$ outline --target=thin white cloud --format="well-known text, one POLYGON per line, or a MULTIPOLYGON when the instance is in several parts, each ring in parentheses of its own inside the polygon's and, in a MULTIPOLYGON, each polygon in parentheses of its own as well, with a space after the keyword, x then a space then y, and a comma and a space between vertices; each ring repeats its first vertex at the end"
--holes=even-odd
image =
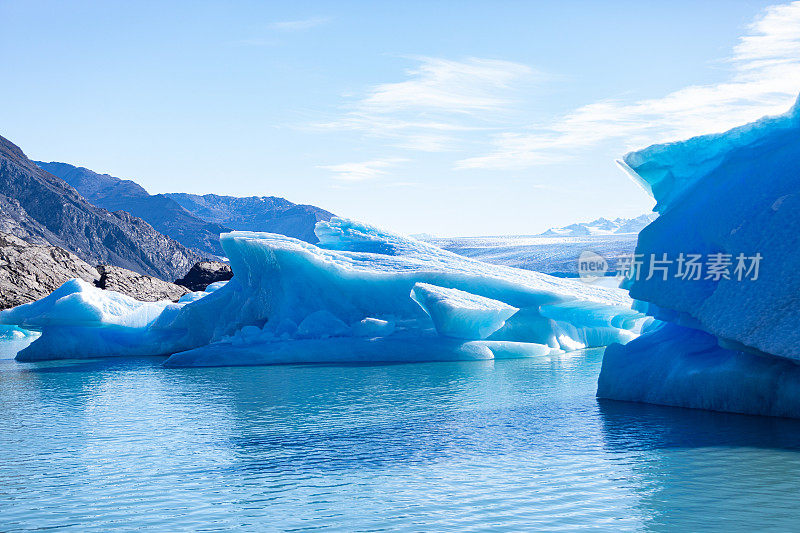
POLYGON ((447 150, 459 133, 484 129, 496 125, 495 120, 514 103, 516 85, 533 78, 536 73, 528 66, 508 61, 474 58, 457 61, 427 57, 417 58, 418 66, 407 71, 405 81, 379 84, 372 87, 360 98, 351 104, 345 115, 331 122, 316 125, 321 128, 354 130, 366 134, 392 139, 397 146, 409 149, 435 152, 447 150))
POLYGON ((278 21, 270 23, 266 26, 272 32, 266 32, 268 35, 257 36, 238 40, 231 43, 236 46, 257 47, 276 46, 281 44, 281 39, 278 33, 289 33, 305 31, 329 23, 331 19, 323 17, 315 17, 301 20, 278 21))
POLYGON ((381 114, 387 114, 403 111, 438 110, 450 113, 474 113, 482 111, 492 111, 509 104, 511 100, 504 94, 514 82, 522 77, 532 74, 532 70, 524 65, 507 61, 473 58, 462 61, 455 61, 433 58, 421 58, 421 64, 407 73, 410 79, 401 82, 381 84, 374 87, 360 103, 361 110, 381 114))
POLYGON ((407 159, 397 158, 388 158, 368 161, 319 166, 319 168, 332 172, 336 180, 348 182, 356 182, 372 180, 386 174, 387 169, 399 163, 405 162, 407 159))
POLYGON ((749 26, 747 34, 741 37, 727 61, 732 65, 731 79, 718 84, 689 86, 659 98, 627 103, 617 100, 604 100, 580 107, 551 124, 533 126, 523 131, 510 131, 496 136, 493 151, 485 155, 462 160, 457 163, 458 168, 521 168, 563 160, 576 150, 610 140, 624 141, 625 148, 722 131, 767 115, 785 112, 800 92, 800 0, 791 3, 769 7, 749 26))
POLYGON ((269 25, 271 29, 290 32, 307 30, 316 27, 326 24, 331 21, 329 18, 321 17, 315 17, 301 20, 282 21, 274 22, 269 25))

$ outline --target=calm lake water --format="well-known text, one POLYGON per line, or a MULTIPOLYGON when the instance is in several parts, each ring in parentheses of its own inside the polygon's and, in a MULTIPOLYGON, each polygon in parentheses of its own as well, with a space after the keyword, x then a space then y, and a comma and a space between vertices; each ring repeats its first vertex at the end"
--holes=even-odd
POLYGON ((161 359, 79 361, 29 364, 0 360, 0 531, 60 528, 91 532, 111 529, 296 531, 321 529, 355 531, 396 530, 420 531, 643 530, 797 530, 800 525, 800 422, 595 400, 594 395, 602 352, 594 350, 552 358, 482 362, 357 366, 286 366, 196 369, 161 369, 161 359))

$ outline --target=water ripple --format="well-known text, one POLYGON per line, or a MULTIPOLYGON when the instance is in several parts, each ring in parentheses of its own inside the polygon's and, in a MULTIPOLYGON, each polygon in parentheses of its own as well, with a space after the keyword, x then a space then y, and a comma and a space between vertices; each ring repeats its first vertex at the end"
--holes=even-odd
POLYGON ((290 366, 177 370, 160 368, 158 358, 25 364, 0 360, 0 401, 3 432, 0 465, 0 531, 58 528, 83 532, 143 529, 179 531, 319 531, 435 531, 714 530, 794 530, 800 518, 794 499, 800 488, 800 426, 799 422, 594 400, 600 357, 598 350, 565 356, 512 361, 402 365, 290 366))

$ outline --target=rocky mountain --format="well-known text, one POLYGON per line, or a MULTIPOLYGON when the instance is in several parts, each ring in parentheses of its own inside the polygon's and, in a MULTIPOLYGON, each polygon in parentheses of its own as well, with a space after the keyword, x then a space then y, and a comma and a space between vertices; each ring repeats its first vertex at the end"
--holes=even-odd
POLYGON ((218 236, 232 229, 213 222, 208 222, 191 214, 174 200, 166 195, 151 195, 142 187, 133 181, 97 173, 86 168, 58 162, 37 162, 39 167, 62 179, 74 188, 92 204, 113 211, 122 210, 145 220, 158 231, 174 239, 189 248, 196 249, 202 253, 217 256, 223 255, 218 236))
POLYGON ((34 301, 47 295, 66 281, 76 277, 93 283, 99 276, 97 270, 76 256, 60 248, 42 244, 31 244, 11 234, 0 233, 0 309, 3 309, 34 301))
POLYGON ((619 218, 611 220, 602 217, 591 222, 581 223, 577 223, 562 227, 549 229, 538 236, 580 236, 603 235, 628 234, 636 234, 658 217, 657 213, 647 213, 631 219, 619 218))
POLYGON ((71 253, 61 248, 47 244, 33 244, 8 233, 0 233, 0 310, 31 302, 44 297, 70 279, 79 278, 91 283, 100 288, 117 291, 143 301, 153 301, 166 299, 175 300, 189 291, 183 287, 124 269, 108 265, 101 265, 95 268, 71 253))
POLYGON ((169 193, 168 196, 176 201, 189 212, 202 219, 229 227, 235 230, 272 232, 293 237, 312 243, 319 242, 313 230, 317 222, 330 220, 334 215, 326 210, 311 205, 295 204, 282 198, 271 196, 261 197, 257 196, 245 197, 220 196, 214 194, 198 195, 183 193, 169 193))
POLYGON ((31 243, 45 245, 51 242, 60 242, 60 239, 37 221, 30 217, 17 200, 0 194, 0 233, 11 235, 31 243))
POLYGON ((233 230, 264 231, 283 234, 313 243, 317 242, 314 227, 317 221, 330 219, 334 214, 314 206, 297 204, 279 197, 239 197, 177 193, 150 195, 143 187, 132 181, 94 172, 86 168, 58 162, 35 162, 43 169, 66 181, 93 204, 112 211, 123 210, 145 220, 160 232, 171 237, 185 246, 218 256, 224 255, 219 242, 219 234, 233 230))
POLYGON ((100 174, 83 167, 79 167, 59 162, 49 162, 33 161, 37 166, 62 179, 76 189, 79 193, 96 206, 103 207, 113 212, 121 208, 117 205, 113 205, 114 200, 122 201, 126 198, 145 197, 149 195, 145 189, 133 181, 120 179, 106 174, 100 174), (98 202, 109 202, 113 206, 107 207, 98 202))
POLYGON ((17 233, 25 232, 33 240, 41 239, 71 252, 91 264, 110 264, 171 281, 185 274, 200 257, 174 240, 161 234, 143 220, 123 211, 111 212, 91 204, 72 187, 61 179, 40 168, 26 157, 22 150, 5 138, 0 137, 0 193, 7 198, 3 200, 1 225, 17 233))
POLYGON ((94 283, 97 287, 106 290, 110 290, 130 296, 140 301, 150 301, 169 300, 176 301, 190 290, 185 287, 172 283, 166 282, 157 278, 143 275, 121 268, 110 265, 98 265, 97 270, 99 277, 94 283))
POLYGON ((203 261, 194 265, 184 277, 176 281, 175 283, 192 291, 204 291, 210 284, 221 281, 228 281, 234 276, 230 265, 226 263, 215 261, 203 261))

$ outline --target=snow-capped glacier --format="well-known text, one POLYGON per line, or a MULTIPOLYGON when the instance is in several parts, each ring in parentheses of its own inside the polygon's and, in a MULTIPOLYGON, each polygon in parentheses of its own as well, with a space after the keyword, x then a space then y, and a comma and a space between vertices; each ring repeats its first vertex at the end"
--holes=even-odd
POLYGON ((579 236, 600 235, 638 234, 643 228, 656 219, 658 215, 655 213, 646 213, 634 218, 628 219, 619 217, 613 220, 602 218, 589 222, 574 223, 567 226, 551 228, 538 235, 547 237, 552 236, 575 237, 579 236))
POLYGON ((72 281, 41 301, 0 313, 0 322, 41 331, 42 336, 17 355, 20 360, 95 356, 167 354, 167 366, 238 365, 295 362, 401 361, 519 357, 547 354, 632 340, 648 318, 630 308, 631 301, 625 291, 585 285, 579 282, 470 260, 417 240, 337 217, 317 225, 319 246, 276 234, 243 232, 224 233, 221 240, 235 277, 220 288, 173 303, 142 304, 72 281))
POLYGON ((621 165, 653 194, 660 217, 640 232, 636 252, 641 256, 640 274, 625 282, 638 308, 671 325, 659 328, 624 347, 610 347, 603 365, 598 395, 603 397, 763 414, 800 416, 800 389, 795 386, 797 374, 794 364, 800 362, 800 278, 795 271, 800 265, 800 134, 800 101, 785 115, 766 118, 721 134, 701 136, 682 142, 654 146, 626 155, 621 165), (706 257, 705 271, 688 277, 680 257, 706 257), (670 260, 674 269, 667 273, 664 269, 670 260), (708 257, 718 264, 712 272, 708 257), (742 268, 739 258, 751 260, 742 268))

